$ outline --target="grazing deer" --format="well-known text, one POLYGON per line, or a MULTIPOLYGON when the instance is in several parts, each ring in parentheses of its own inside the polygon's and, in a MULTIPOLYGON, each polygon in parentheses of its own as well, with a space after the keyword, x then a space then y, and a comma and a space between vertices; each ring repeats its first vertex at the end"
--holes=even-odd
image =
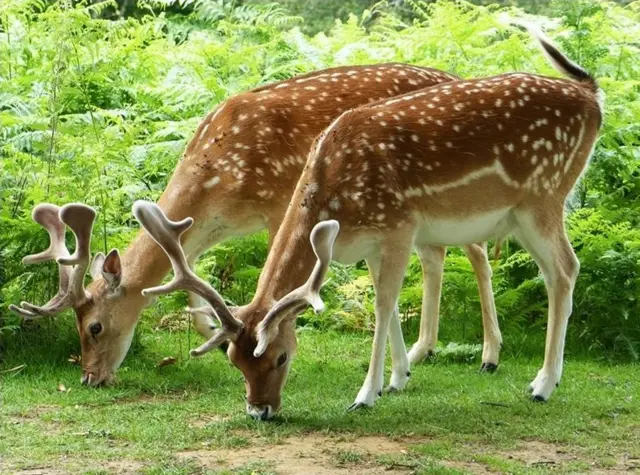
MULTIPOLYGON (((400 64, 383 64, 374 66, 340 67, 317 72, 262 87, 226 100, 202 121, 159 201, 160 207, 173 219, 195 216, 198 224, 185 238, 186 253, 190 266, 204 250, 227 238, 258 231, 266 227, 272 240, 283 217, 315 136, 342 112, 357 106, 435 84, 456 80, 455 76, 436 70, 400 64)), ((85 291, 82 285, 88 265, 88 242, 95 213, 81 204, 65 206, 62 211, 50 205, 39 205, 34 211, 33 218, 47 228, 51 236, 51 247, 45 254, 25 258, 25 264, 55 259, 60 265, 60 292, 42 308, 25 302, 20 307, 12 306, 12 310, 27 318, 52 315, 68 308, 75 310, 81 343, 84 384, 97 385, 111 379, 127 352, 139 314, 149 300, 141 295, 141 290, 159 283, 171 269, 166 256, 146 234, 140 233, 121 258, 115 249, 106 256, 98 254, 90 267, 94 280, 85 291), (64 241, 65 223, 69 224, 84 246, 81 260, 68 261, 64 241), (72 272, 73 290, 67 287, 72 272)), ((419 247, 425 275, 425 298, 422 317, 424 328, 414 354, 417 360, 434 348, 437 338, 437 325, 440 279, 430 275, 441 273, 443 250, 419 247)), ((490 369, 497 364, 500 339, 492 298, 488 263, 485 250, 481 246, 473 244, 466 248, 480 276, 479 285, 489 300, 483 311, 489 335, 483 364, 490 369)), ((195 319, 197 330, 208 338, 212 335, 212 322, 205 314, 197 313, 195 319)), ((201 305, 192 299, 192 307, 201 305)))
POLYGON ((539 34, 538 41, 556 69, 571 79, 555 79, 524 72, 442 84, 343 113, 316 139, 283 221, 274 240, 252 302, 231 312, 213 289, 200 290, 179 245, 179 236, 193 222, 189 219, 176 223, 166 220, 157 205, 137 203, 133 213, 170 257, 177 277, 170 285, 144 291, 151 296, 181 288, 199 292, 211 306, 198 310, 219 316, 222 326, 208 342, 191 353, 197 355, 228 339, 230 361, 243 372, 247 387, 247 412, 255 418, 268 419, 280 408, 282 391, 296 344, 295 317, 310 305, 319 312, 323 305, 318 292, 331 257, 345 263, 366 259, 374 282, 376 323, 368 375, 351 408, 372 406, 383 388, 385 343, 389 332, 392 355, 391 388, 402 389, 408 380, 409 366, 397 313, 397 301, 412 247, 463 245, 514 234, 535 259, 543 273, 549 296, 549 317, 544 363, 530 386, 535 401, 546 401, 561 379, 565 336, 579 264, 562 224, 565 200, 587 164, 602 120, 601 95, 595 79, 539 34))

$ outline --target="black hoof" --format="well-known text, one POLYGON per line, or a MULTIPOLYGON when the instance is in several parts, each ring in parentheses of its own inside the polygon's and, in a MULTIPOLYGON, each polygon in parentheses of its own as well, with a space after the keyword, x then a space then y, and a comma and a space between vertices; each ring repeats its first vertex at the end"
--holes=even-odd
POLYGON ((380 391, 377 393, 378 397, 382 397, 382 391, 380 391))
POLYGON ((427 353, 426 358, 434 358, 436 355, 434 350, 429 350, 427 353))
POLYGON ((531 402, 542 403, 546 403, 547 401, 543 396, 539 395, 533 395, 531 399, 533 401, 531 402))
POLYGON ((497 370, 498 367, 497 364, 491 363, 482 363, 480 370, 480 372, 493 373, 497 370))
POLYGON ((409 371, 407 371, 406 376, 409 377, 411 376, 411 372, 409 371))
POLYGON ((347 412, 353 412, 362 409, 366 409, 370 407, 363 403, 354 403, 347 408, 347 412))

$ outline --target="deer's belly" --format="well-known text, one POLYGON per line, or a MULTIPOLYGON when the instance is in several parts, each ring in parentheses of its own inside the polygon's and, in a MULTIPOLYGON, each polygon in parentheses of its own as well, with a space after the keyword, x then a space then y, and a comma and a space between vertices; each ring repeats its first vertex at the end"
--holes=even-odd
POLYGON ((377 250, 379 243, 379 237, 376 232, 368 236, 368 233, 356 233, 348 235, 344 232, 342 236, 339 234, 333 249, 333 260, 345 264, 353 264, 368 257, 377 250))
POLYGON ((469 215, 463 218, 459 217, 453 218, 434 217, 426 216, 421 217, 416 236, 416 244, 442 245, 462 245, 482 242, 492 238, 501 237, 509 233, 512 226, 512 208, 505 208, 469 215))

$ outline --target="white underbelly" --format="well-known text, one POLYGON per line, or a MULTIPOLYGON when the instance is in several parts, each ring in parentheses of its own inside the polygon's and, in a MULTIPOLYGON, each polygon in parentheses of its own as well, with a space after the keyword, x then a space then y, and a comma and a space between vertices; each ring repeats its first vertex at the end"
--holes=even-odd
POLYGON ((492 238, 501 237, 510 232, 512 219, 510 207, 504 209, 451 219, 445 218, 425 216, 420 217, 415 240, 417 244, 424 244, 450 246, 456 246, 482 242, 492 238))
POLYGON ((353 264, 368 257, 373 253, 377 252, 379 245, 379 238, 376 236, 367 236, 363 233, 359 233, 353 236, 342 236, 339 234, 333 249, 333 260, 345 264, 353 264))

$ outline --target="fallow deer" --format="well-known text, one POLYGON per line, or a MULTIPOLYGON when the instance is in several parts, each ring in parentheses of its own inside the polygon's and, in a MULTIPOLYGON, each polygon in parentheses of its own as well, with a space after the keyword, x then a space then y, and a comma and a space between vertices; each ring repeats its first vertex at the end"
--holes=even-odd
MULTIPOLYGON (((159 202, 161 209, 174 219, 194 216, 198 225, 186 236, 185 245, 190 266, 204 250, 227 238, 258 231, 266 227, 272 240, 283 217, 315 136, 342 112, 357 106, 435 84, 456 80, 455 76, 436 70, 395 63, 369 66, 339 67, 312 73, 255 89, 226 100, 203 120, 187 148, 159 202)), ((75 287, 71 294, 66 291, 70 266, 60 265, 61 288, 58 296, 42 308, 23 302, 21 307, 12 306, 13 310, 27 318, 52 315, 70 307, 75 309, 82 350, 83 382, 94 386, 110 380, 127 353, 139 314, 149 300, 141 295, 141 289, 158 284, 171 269, 165 255, 146 234, 140 233, 121 258, 115 249, 106 256, 98 254, 91 267, 92 282, 85 291, 82 285, 87 264, 77 265, 73 271, 75 287)), ((418 250, 424 266, 425 286, 421 336, 413 354, 419 360, 436 345, 440 284, 439 275, 442 267, 443 249, 420 246, 418 250)), ((34 218, 50 230, 52 246, 47 254, 38 258, 25 258, 24 263, 54 259, 62 263, 67 253, 64 243, 65 215, 78 213, 88 219, 76 222, 72 228, 87 247, 91 231, 90 213, 83 205, 69 205, 59 217, 55 208, 47 205, 34 209, 34 218)), ((485 251, 480 245, 470 244, 466 249, 478 273, 481 294, 485 296, 483 313, 487 334, 483 363, 485 368, 493 369, 498 362, 500 339, 492 298, 489 268, 485 251)), ((196 313, 195 320, 197 330, 208 338, 213 334, 211 320, 205 315, 196 313)), ((201 305, 192 299, 192 307, 201 305)))
MULTIPOLYGON (((407 263, 413 246, 463 245, 514 234, 535 259, 543 273, 549 296, 549 316, 544 364, 530 386, 533 400, 546 401, 560 381, 563 365, 564 341, 579 264, 564 229, 563 214, 566 198, 586 166, 602 120, 601 92, 592 75, 570 60, 541 34, 535 36, 556 69, 571 79, 558 79, 526 73, 513 73, 487 78, 449 82, 342 113, 316 140, 269 253, 252 302, 231 312, 215 292, 202 293, 213 308, 202 309, 221 318, 222 328, 193 354, 200 354, 229 339, 228 357, 243 372, 247 387, 247 412, 254 417, 268 420, 281 406, 281 394, 296 345, 294 326, 297 315, 310 305, 319 312, 322 308, 319 290, 331 256, 341 262, 367 261, 374 282, 376 323, 368 375, 351 408, 373 406, 383 387, 385 343, 389 333, 392 355, 391 388, 402 389, 409 378, 409 367, 396 307, 407 263)), ((179 245, 179 236, 192 222, 171 223, 155 205, 139 203, 133 209, 137 218, 170 256, 177 276, 170 285, 145 291, 154 295, 182 288, 194 291, 195 285, 179 245)))

